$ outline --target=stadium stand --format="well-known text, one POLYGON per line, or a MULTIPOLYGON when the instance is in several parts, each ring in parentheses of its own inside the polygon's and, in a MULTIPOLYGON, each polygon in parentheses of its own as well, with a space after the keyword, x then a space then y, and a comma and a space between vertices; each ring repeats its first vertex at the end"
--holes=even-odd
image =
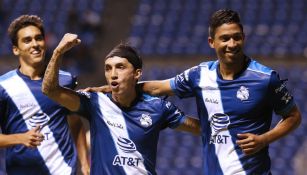
POLYGON ((252 0, 243 1, 235 0, 222 0, 218 1, 210 0, 141 0, 134 18, 129 40, 136 47, 144 54, 148 55, 187 54, 196 54, 213 55, 213 51, 209 48, 206 40, 208 31, 208 19, 211 13, 217 9, 227 7, 238 11, 241 15, 242 21, 244 25, 246 37, 249 41, 246 46, 247 53, 254 55, 280 56, 291 55, 306 55, 307 22, 306 17, 306 1, 302 0, 283 0, 279 1, 265 0, 260 0, 256 1, 252 0))

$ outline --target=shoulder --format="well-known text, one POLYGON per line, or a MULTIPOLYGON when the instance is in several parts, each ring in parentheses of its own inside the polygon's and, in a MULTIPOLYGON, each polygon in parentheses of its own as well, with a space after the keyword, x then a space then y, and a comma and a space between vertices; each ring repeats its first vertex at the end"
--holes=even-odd
POLYGON ((77 83, 77 77, 73 75, 69 72, 61 70, 59 72, 59 80, 61 85, 67 87, 71 88, 72 89, 76 87, 77 83))
POLYGON ((165 108, 169 108, 173 105, 172 104, 171 102, 166 100, 166 99, 159 97, 155 97, 148 94, 144 94, 146 93, 142 94, 143 101, 146 105, 147 109, 148 108, 156 109, 160 111, 164 111, 167 109, 165 108))
POLYGON ((142 95, 142 99, 146 102, 161 101, 163 100, 161 98, 149 95, 150 94, 143 93, 142 95))
POLYGON ((273 69, 258 62, 252 59, 250 62, 249 66, 248 66, 247 70, 257 73, 270 76, 273 72, 276 72, 273 69))
POLYGON ((71 73, 66 71, 60 70, 59 72, 59 76, 63 78, 72 78, 73 76, 71 73))
POLYGON ((15 76, 17 76, 17 74, 16 70, 12 70, 0 76, 0 83, 1 83, 15 76))
POLYGON ((218 61, 206 61, 208 62, 204 62, 200 63, 198 67, 203 69, 207 69, 212 70, 216 69, 218 64, 218 61))

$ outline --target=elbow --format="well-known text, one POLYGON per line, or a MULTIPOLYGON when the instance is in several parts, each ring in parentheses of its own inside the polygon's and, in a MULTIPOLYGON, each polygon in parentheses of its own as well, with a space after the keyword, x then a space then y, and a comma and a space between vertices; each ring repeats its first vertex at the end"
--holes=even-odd
POLYGON ((45 85, 44 82, 41 89, 42 91, 42 93, 49 97, 53 96, 51 95, 55 93, 56 89, 56 87, 54 86, 45 85))
POLYGON ((41 89, 43 94, 44 94, 48 96, 48 93, 49 95, 51 91, 49 87, 43 84, 41 89))

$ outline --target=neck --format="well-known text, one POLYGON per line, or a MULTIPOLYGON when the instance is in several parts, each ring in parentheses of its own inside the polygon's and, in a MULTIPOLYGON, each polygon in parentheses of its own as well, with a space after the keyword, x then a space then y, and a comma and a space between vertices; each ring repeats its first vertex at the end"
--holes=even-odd
POLYGON ((29 77, 30 77, 31 80, 38 80, 42 78, 43 76, 43 75, 45 68, 43 65, 38 67, 24 66, 21 65, 19 69, 20 72, 25 75, 29 77))
POLYGON ((137 96, 137 95, 136 91, 134 91, 127 93, 123 94, 119 94, 112 92, 112 97, 113 101, 114 101, 119 105, 123 107, 131 107, 133 102, 137 96))
POLYGON ((247 63, 247 60, 245 56, 244 57, 244 58, 234 64, 227 64, 220 62, 219 66, 220 70, 220 73, 224 80, 231 80, 235 79, 235 76, 242 71, 245 67, 247 63))

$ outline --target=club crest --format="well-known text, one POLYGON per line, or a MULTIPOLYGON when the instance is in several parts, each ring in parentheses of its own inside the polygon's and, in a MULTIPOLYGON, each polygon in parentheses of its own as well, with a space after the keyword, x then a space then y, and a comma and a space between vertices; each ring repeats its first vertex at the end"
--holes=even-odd
POLYGON ((151 126, 152 125, 152 121, 151 117, 147 114, 142 114, 141 119, 140 117, 140 122, 142 126, 147 127, 151 126))
POLYGON ((237 91, 237 95, 236 95, 238 99, 242 100, 240 101, 248 100, 249 97, 249 93, 248 88, 244 87, 246 86, 241 86, 239 90, 237 91))

